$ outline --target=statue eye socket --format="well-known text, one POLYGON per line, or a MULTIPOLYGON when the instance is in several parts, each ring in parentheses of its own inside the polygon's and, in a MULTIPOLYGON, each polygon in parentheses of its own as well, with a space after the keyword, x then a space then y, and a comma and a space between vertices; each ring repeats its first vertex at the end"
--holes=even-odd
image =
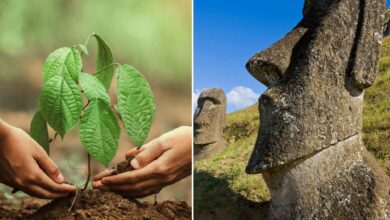
POLYGON ((199 98, 198 101, 198 105, 203 105, 207 102, 209 101, 210 102, 215 105, 219 105, 222 103, 219 100, 212 97, 201 97, 203 98, 199 98))

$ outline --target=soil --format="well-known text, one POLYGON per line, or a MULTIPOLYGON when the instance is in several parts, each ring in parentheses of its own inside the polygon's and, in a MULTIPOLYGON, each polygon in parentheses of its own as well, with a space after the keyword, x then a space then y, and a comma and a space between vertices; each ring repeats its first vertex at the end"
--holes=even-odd
POLYGON ((35 212, 36 211, 41 207, 46 204, 47 204, 46 200, 42 200, 33 198, 21 198, 20 200, 19 198, 20 203, 19 205, 7 203, 3 203, 0 199, 0 219, 20 219, 24 217, 24 216, 28 216, 35 212))
POLYGON ((113 170, 112 175, 117 175, 117 174, 125 172, 134 170, 134 169, 130 163, 131 161, 134 157, 135 156, 131 156, 128 160, 122 161, 118 163, 116 167, 113 167, 114 171, 113 170))
POLYGON ((117 219, 134 219, 138 220, 156 219, 160 220, 171 219, 191 219, 191 209, 186 202, 169 201, 165 201, 161 203, 153 203, 155 204, 144 202, 142 203, 135 200, 129 200, 111 192, 99 190, 87 190, 83 191, 79 191, 72 207, 72 205, 75 195, 55 200, 43 206, 36 211, 37 207, 27 207, 19 210, 5 206, 0 205, 0 219, 17 219, 40 220, 50 220, 54 219, 63 220, 76 220, 93 219, 97 220, 102 219, 106 220, 117 219))

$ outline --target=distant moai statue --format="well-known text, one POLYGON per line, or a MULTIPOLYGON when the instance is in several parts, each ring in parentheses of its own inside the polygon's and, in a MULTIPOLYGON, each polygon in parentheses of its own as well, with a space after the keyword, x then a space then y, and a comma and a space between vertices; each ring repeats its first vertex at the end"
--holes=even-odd
POLYGON ((305 0, 303 18, 296 27, 281 40, 262 52, 258 53, 249 60, 246 67, 251 74, 262 83, 270 88, 259 99, 260 128, 255 147, 245 171, 250 174, 262 173, 272 196, 270 204, 269 219, 390 219, 389 196, 390 181, 388 177, 370 156, 362 141, 362 124, 364 89, 372 85, 377 73, 383 29, 385 6, 385 0, 305 0))
POLYGON ((226 125, 226 98, 223 90, 218 88, 210 88, 202 91, 197 101, 198 105, 195 112, 194 117, 194 153, 195 159, 202 159, 207 158, 223 150, 226 146, 226 142, 223 136, 223 131, 226 125))

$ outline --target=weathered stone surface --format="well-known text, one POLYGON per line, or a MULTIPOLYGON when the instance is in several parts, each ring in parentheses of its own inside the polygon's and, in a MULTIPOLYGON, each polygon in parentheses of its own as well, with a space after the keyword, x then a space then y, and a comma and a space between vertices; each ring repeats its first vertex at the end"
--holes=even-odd
POLYGON ((214 88, 206 89, 202 91, 198 99, 198 105, 195 112, 194 119, 194 149, 195 159, 203 159, 208 157, 222 150, 226 147, 226 143, 223 137, 223 130, 226 125, 226 98, 224 93, 222 89, 214 88))
POLYGON ((247 64, 248 71, 258 80, 270 88, 259 99, 260 128, 255 147, 247 167, 247 173, 263 173, 272 197, 270 219, 383 219, 390 218, 388 205, 389 197, 389 179, 375 167, 375 163, 368 163, 365 148, 361 141, 362 120, 364 89, 372 85, 377 72, 383 28, 385 7, 385 0, 306 0, 303 12, 304 16, 298 25, 286 37, 267 49, 251 58, 247 64))
POLYGON ((390 184, 389 179, 383 171, 375 165, 375 162, 366 151, 362 143, 360 135, 356 135, 331 147, 325 149, 313 155, 295 162, 288 167, 269 171, 263 174, 269 188, 272 198, 269 216, 270 219, 374 219, 386 219, 390 218, 389 196, 390 184))
MULTIPOLYGON (((286 71, 282 73, 277 83, 272 85, 260 98, 261 128, 257 146, 250 164, 251 170, 258 171, 279 166, 320 150, 354 135, 360 132, 362 123, 362 116, 363 88, 373 81, 377 71, 377 63, 379 55, 382 25, 381 18, 384 8, 383 1, 366 0, 365 6, 362 1, 328 1, 315 1, 319 6, 314 5, 307 8, 313 8, 314 12, 308 11, 301 22, 308 28, 292 49, 290 63, 286 71)), ((258 68, 248 68, 252 75, 266 75, 267 71, 260 67, 258 68)), ((266 50, 265 57, 272 57, 272 52, 266 50)), ((260 53, 254 57, 262 57, 260 53)), ((274 53, 279 55, 279 50, 274 53)), ((252 66, 251 62, 248 66, 252 66)))

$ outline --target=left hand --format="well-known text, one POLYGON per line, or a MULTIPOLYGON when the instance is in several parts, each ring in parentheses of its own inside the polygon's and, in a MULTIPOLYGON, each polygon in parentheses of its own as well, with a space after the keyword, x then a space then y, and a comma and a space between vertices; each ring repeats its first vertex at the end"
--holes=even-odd
POLYGON ((126 197, 135 198, 139 198, 158 193, 164 187, 174 183, 190 175, 191 171, 192 145, 192 128, 187 126, 182 126, 166 133, 141 147, 140 150, 132 149, 126 153, 126 158, 136 155, 131 164, 135 170, 122 173, 117 175, 111 176, 112 170, 107 170, 100 173, 93 178, 93 188, 104 188, 118 193, 126 197))

